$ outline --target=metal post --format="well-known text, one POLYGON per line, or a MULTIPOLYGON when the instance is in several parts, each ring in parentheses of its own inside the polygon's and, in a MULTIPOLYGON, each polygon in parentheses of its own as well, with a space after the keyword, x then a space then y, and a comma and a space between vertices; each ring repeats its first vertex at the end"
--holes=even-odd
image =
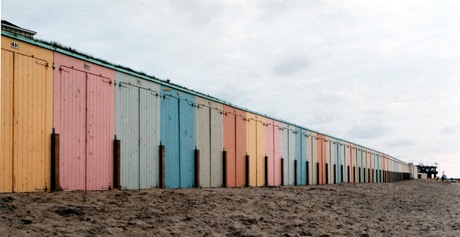
POLYGON ((224 148, 223 153, 223 187, 227 187, 227 152, 224 148))
POLYGON ((160 154, 160 188, 164 189, 165 187, 165 151, 165 145, 161 145, 160 143, 159 156, 160 154))
POLYGON ((334 164, 333 169, 334 173, 333 171, 333 181, 334 179, 333 183, 336 184, 336 164, 334 164))
POLYGON ((344 181, 344 177, 343 179, 344 175, 343 176, 344 169, 342 168, 344 168, 342 164, 341 167, 341 176, 340 180, 341 178, 341 183, 345 182, 344 181))
POLYGON ((359 175, 358 173, 359 182, 357 183, 361 183, 362 179, 361 174, 361 167, 358 167, 358 171, 359 175))
POLYGON ((246 165, 246 173, 245 186, 248 187, 249 187, 249 174, 250 174, 249 170, 250 166, 249 168, 250 165, 249 160, 250 162, 250 158, 248 154, 247 153, 245 157, 246 165))
POLYGON ((371 177, 372 179, 371 175, 371 171, 368 167, 368 183, 371 183, 371 177))
POLYGON ((284 158, 282 158, 280 159, 281 163, 281 186, 284 186, 284 158))
POLYGON ((265 155, 264 159, 265 161, 265 165, 264 163, 265 167, 265 171, 264 175, 265 181, 265 186, 268 186, 268 157, 269 156, 265 155))
POLYGON ((297 186, 298 185, 297 178, 298 171, 297 168, 298 167, 297 164, 297 160, 294 160, 294 186, 297 186))
POLYGON ((348 183, 351 183, 350 176, 350 167, 348 164, 347 169, 347 177, 348 183))
POLYGON ((317 185, 321 184, 320 183, 320 164, 321 163, 317 162, 317 168, 316 166, 317 172, 317 185))
POLYGON ((114 143, 114 163, 113 170, 114 168, 113 175, 114 175, 113 180, 114 178, 113 183, 114 189, 121 189, 120 175, 121 167, 120 169, 121 155, 121 141, 115 138, 114 143))
POLYGON ((309 180, 310 182, 309 177, 309 163, 310 162, 306 161, 306 185, 309 185, 309 180))
POLYGON ((60 152, 60 139, 59 134, 56 134, 54 129, 53 127, 53 132, 51 136, 51 187, 51 191, 57 191, 61 190, 60 183, 59 184, 60 166, 59 154, 60 152))
POLYGON ((195 159, 195 188, 199 188, 200 186, 200 150, 196 149, 198 148, 196 146, 194 151, 195 159))

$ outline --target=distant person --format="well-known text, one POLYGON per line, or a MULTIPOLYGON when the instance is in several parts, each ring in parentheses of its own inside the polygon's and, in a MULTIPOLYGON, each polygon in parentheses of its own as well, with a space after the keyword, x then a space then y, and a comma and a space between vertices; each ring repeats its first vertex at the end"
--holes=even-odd
POLYGON ((441 178, 441 179, 443 183, 446 179, 446 175, 444 173, 441 178))

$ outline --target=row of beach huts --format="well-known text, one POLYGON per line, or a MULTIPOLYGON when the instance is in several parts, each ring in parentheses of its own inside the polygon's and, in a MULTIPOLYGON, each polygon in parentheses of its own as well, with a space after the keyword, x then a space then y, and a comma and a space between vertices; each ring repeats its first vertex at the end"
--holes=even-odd
POLYGON ((383 153, 293 124, 250 111, 195 91, 82 54, 57 44, 34 39, 33 32, 2 21, 1 55, 0 112, 0 192, 28 192, 58 190, 91 190, 163 188, 272 186, 285 185, 312 185, 337 183, 382 182, 393 182, 412 178, 411 173, 417 168, 402 161, 383 153))

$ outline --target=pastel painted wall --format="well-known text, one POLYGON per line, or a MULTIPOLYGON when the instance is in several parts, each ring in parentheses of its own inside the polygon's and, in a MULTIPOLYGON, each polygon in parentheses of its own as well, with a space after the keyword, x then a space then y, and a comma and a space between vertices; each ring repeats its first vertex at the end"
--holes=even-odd
POLYGON ((197 147, 200 151, 200 187, 223 187, 223 146, 224 148, 223 139, 223 131, 224 127, 223 122, 224 113, 222 104, 198 97, 196 97, 195 100, 197 105, 196 110, 196 141, 197 147))
POLYGON ((117 139, 121 141, 120 174, 120 184, 122 189, 139 189, 150 188, 159 186, 159 156, 160 134, 160 106, 161 102, 160 89, 160 85, 146 80, 141 80, 124 73, 116 72, 116 86, 115 90, 116 98, 116 133, 117 139))
POLYGON ((246 169, 245 160, 247 143, 246 142, 247 136, 246 132, 247 128, 246 117, 246 112, 226 105, 223 106, 224 114, 224 148, 227 153, 226 187, 244 187, 246 178, 246 169))
POLYGON ((115 72, 109 69, 65 55, 58 53, 54 53, 54 107, 54 129, 60 136, 59 173, 58 186, 64 190, 104 190, 111 189, 113 185, 113 142, 115 134, 115 91, 114 84, 115 72))
POLYGON ((167 188, 192 188, 195 184, 195 171, 194 152, 196 144, 196 123, 195 96, 168 87, 162 86, 161 113, 161 130, 160 134, 161 144, 165 145, 166 152, 165 163, 165 184, 167 188))
POLYGON ((18 40, 2 36, 2 52, 1 56, 2 66, 2 72, 0 84, 0 186, 0 192, 33 192, 50 190, 51 179, 50 174, 50 153, 52 126, 53 97, 53 52, 18 40), (12 42, 17 43, 18 47, 11 47, 12 42))

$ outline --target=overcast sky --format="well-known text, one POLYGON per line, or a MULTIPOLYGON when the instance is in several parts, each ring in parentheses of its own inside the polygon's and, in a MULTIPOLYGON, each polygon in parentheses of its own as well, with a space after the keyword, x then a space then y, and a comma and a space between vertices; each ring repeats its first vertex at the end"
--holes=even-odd
POLYGON ((38 32, 37 38, 55 41, 92 55, 148 74, 211 95, 240 106, 384 152, 404 161, 432 165, 437 162, 448 177, 460 177, 460 0, 368 1, 170 1, 74 0, 70 1, 2 0, 2 18, 22 27, 38 32))

